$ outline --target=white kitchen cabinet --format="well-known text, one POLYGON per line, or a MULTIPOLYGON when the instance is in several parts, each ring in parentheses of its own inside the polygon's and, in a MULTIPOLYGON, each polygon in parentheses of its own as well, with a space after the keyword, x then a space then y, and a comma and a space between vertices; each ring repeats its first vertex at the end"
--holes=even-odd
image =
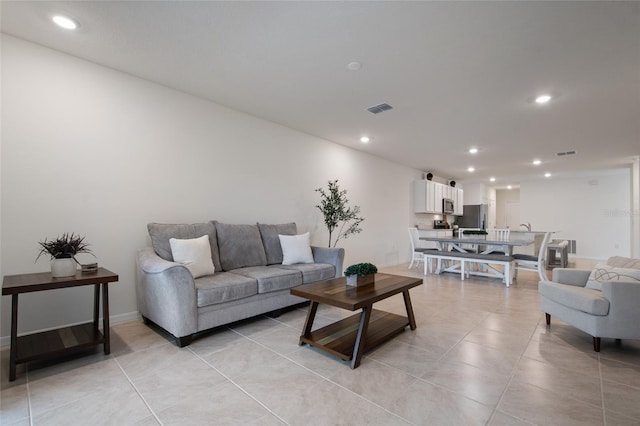
POLYGON ((414 212, 419 213, 442 213, 442 192, 438 190, 441 184, 431 181, 423 180, 413 181, 414 203, 414 212))
POLYGON ((464 198, 464 191, 461 189, 457 189, 455 190, 456 198, 454 198, 454 215, 458 216, 462 216, 463 212, 464 198))
POLYGON ((433 212, 436 213, 441 214, 443 213, 442 208, 442 201, 444 197, 443 192, 444 185, 441 184, 436 182, 431 182, 435 185, 432 186, 434 193, 434 208, 433 212))
POLYGON ((413 181, 414 213, 429 213, 442 214, 442 202, 443 198, 453 199, 454 203, 454 215, 460 216, 462 213, 464 200, 463 199, 463 190, 452 187, 447 185, 432 181, 424 180, 413 181))

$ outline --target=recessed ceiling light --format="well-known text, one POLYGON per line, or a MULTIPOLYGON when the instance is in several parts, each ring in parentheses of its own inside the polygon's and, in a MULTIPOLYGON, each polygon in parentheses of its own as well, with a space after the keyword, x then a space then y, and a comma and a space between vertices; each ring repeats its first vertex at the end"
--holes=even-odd
POLYGON ((548 172, 544 174, 544 177, 548 178, 551 177, 551 173, 548 172))
POLYGON ((475 168, 473 167, 468 167, 467 171, 470 172, 474 172, 475 170, 475 168))
POLYGON ((59 26, 65 29, 73 30, 77 28, 78 27, 78 23, 72 19, 68 17, 61 15, 57 15, 52 17, 52 21, 59 26))
POLYGON ((512 185, 508 185, 507 188, 509 190, 513 189, 512 188, 512 185))
POLYGON ((478 153, 478 149, 476 148, 471 148, 470 150, 469 148, 469 153, 471 154, 475 154, 478 153))
POLYGON ((549 102, 552 98, 552 96, 548 94, 544 94, 540 95, 535 98, 535 102, 538 104, 545 104, 549 102))
POLYGON ((366 136, 362 136, 360 139, 361 142, 364 143, 368 143, 370 140, 370 138, 366 136))
POLYGON ((490 177, 490 182, 495 182, 496 180, 496 178, 494 177, 490 177))
POLYGON ((352 71, 356 71, 361 69, 361 64, 358 62, 354 62, 356 61, 348 63, 347 68, 352 71))
POLYGON ((534 165, 539 165, 541 164, 541 160, 537 159, 536 159, 531 163, 534 165))

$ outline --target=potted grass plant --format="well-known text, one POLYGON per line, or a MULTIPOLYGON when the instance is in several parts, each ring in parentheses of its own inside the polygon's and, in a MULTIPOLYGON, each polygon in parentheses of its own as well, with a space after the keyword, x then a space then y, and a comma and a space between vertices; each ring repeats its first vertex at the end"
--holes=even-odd
POLYGON ((43 255, 49 255, 51 259, 51 272, 52 276, 57 278, 62 277, 72 276, 76 274, 77 266, 80 263, 75 259, 75 255, 82 253, 94 254, 89 248, 89 244, 84 241, 85 237, 80 236, 73 233, 65 233, 55 239, 40 241, 39 244, 41 249, 36 259, 36 261, 43 255))
POLYGON ((371 284, 373 284, 375 280, 375 275, 378 271, 377 267, 370 263, 357 263, 359 264, 354 264, 346 268, 344 272, 347 281, 347 285, 354 286, 361 286, 371 284))

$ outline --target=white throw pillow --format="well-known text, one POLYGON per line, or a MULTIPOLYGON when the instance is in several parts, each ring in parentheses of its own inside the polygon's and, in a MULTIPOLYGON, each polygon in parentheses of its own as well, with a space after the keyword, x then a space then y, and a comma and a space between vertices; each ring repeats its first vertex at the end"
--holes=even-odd
POLYGON ((585 287, 601 291, 602 289, 602 282, 607 281, 617 281, 640 282, 640 270, 635 269, 619 268, 614 267, 604 264, 597 264, 592 271, 585 287))
POLYGON ((278 235, 281 244, 283 255, 283 265, 291 265, 299 263, 315 263, 310 245, 310 234, 308 231, 307 233, 298 235, 278 235))
POLYGON ((174 261, 183 265, 190 271, 194 278, 214 274, 215 269, 212 261, 210 244, 208 234, 201 237, 193 239, 181 239, 171 238, 169 241, 174 261))

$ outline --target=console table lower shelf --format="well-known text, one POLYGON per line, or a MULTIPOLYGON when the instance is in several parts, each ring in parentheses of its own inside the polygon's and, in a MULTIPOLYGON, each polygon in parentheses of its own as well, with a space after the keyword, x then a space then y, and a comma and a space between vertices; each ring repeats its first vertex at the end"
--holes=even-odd
POLYGON ((64 328, 17 337, 16 342, 16 364, 66 355, 74 351, 95 346, 105 343, 105 337, 101 331, 94 329, 94 323, 87 323, 64 328))
MULTIPOLYGON (((362 312, 361 314, 356 314, 309 333, 309 337, 301 336, 299 341, 332 354, 346 361, 352 360, 356 346, 361 319, 366 314, 362 312)), ((366 333, 364 337, 364 343, 363 352, 367 352, 377 346, 387 341, 403 331, 409 324, 409 318, 375 309, 372 309, 366 333)))

